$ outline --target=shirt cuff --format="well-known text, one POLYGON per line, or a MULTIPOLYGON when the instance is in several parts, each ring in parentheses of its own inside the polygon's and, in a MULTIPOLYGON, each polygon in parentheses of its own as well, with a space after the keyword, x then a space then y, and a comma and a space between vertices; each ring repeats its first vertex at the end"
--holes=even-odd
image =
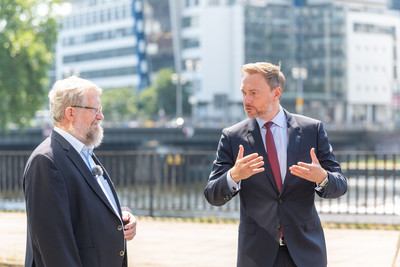
POLYGON ((230 171, 228 171, 226 178, 227 176, 227 182, 230 190, 232 194, 235 193, 240 190, 241 182, 240 180, 239 183, 237 183, 231 178, 230 171))

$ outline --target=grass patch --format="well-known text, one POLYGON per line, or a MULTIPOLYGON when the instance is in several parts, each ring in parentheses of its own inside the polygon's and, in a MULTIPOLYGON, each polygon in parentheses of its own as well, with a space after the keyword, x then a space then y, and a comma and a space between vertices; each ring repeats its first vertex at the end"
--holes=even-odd
POLYGON ((161 217, 141 216, 136 216, 136 217, 139 222, 142 221, 151 221, 172 222, 180 222, 185 223, 183 222, 194 223, 208 223, 229 224, 238 224, 240 220, 229 219, 225 219, 214 217, 206 217, 208 216, 200 217, 193 217, 195 218, 187 217, 161 217))
POLYGON ((395 230, 400 231, 400 225, 386 224, 382 224, 362 223, 322 223, 323 228, 338 229, 350 229, 371 230, 395 230))
MULTIPOLYGON (((197 217, 193 218, 185 217, 156 217, 144 216, 140 216, 136 218, 139 222, 149 220, 153 221, 172 222, 180 222, 185 223, 183 222, 194 223, 206 223, 227 224, 239 224, 239 220, 231 219, 225 219, 213 217, 197 217)), ((335 229, 345 229, 376 230, 395 230, 400 231, 400 225, 384 224, 360 223, 335 223, 323 222, 322 225, 324 228, 335 229)))

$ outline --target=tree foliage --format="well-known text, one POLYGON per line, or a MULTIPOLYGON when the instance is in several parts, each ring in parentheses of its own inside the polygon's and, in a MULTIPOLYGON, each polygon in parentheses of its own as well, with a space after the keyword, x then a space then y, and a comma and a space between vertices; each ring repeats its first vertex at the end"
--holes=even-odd
POLYGON ((158 97, 156 89, 153 87, 148 87, 141 91, 139 98, 139 113, 142 119, 149 119, 153 117, 157 114, 158 110, 158 100, 157 102, 158 97))
POLYGON ((51 65, 53 58, 53 47, 56 41, 57 31, 57 23, 51 12, 54 2, 49 0, 1 0, 0 9, 0 127, 5 130, 10 121, 22 127, 34 116, 36 110, 40 108, 46 103, 48 83, 47 72, 51 65))
MULTIPOLYGON (((153 82, 151 86, 143 90, 140 95, 141 113, 144 111, 147 115, 156 116, 160 110, 164 111, 166 116, 171 118, 175 116, 176 112, 176 85, 173 83, 171 78, 174 70, 167 68, 169 69, 162 69, 158 72, 154 82, 153 82)), ((191 107, 188 101, 189 95, 183 86, 182 93, 182 103, 183 115, 186 115, 190 114, 191 107)))
POLYGON ((104 116, 106 121, 115 122, 122 122, 131 120, 136 118, 138 111, 138 98, 136 93, 133 88, 124 87, 126 88, 121 88, 107 89, 103 90, 103 93, 101 97, 102 101, 103 111, 104 116))
MULTIPOLYGON (((128 122, 132 120, 139 120, 143 121, 150 120, 157 120, 160 114, 160 110, 164 110, 164 115, 170 118, 174 117, 176 113, 176 85, 173 84, 171 78, 173 73, 172 69, 162 69, 157 74, 155 80, 151 85, 140 92, 136 92, 135 88, 116 88, 104 89, 101 97, 105 121, 114 125, 128 122)), ((190 114, 190 106, 188 102, 188 93, 187 94, 183 87, 183 109, 184 115, 190 114)))

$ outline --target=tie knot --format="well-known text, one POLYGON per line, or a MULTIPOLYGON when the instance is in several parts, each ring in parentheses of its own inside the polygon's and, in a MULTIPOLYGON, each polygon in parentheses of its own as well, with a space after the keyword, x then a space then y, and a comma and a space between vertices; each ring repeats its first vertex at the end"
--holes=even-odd
POLYGON ((263 125, 267 128, 270 128, 274 123, 275 122, 270 121, 266 123, 263 125))

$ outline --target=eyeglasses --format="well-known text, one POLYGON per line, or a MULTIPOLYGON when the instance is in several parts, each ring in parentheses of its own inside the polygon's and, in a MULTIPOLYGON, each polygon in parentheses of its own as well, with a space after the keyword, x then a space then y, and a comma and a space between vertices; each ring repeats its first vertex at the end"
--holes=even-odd
POLYGON ((87 109, 94 110, 96 115, 100 113, 98 112, 102 112, 102 106, 101 106, 98 108, 91 107, 85 106, 75 105, 73 105, 70 107, 81 108, 87 109))

